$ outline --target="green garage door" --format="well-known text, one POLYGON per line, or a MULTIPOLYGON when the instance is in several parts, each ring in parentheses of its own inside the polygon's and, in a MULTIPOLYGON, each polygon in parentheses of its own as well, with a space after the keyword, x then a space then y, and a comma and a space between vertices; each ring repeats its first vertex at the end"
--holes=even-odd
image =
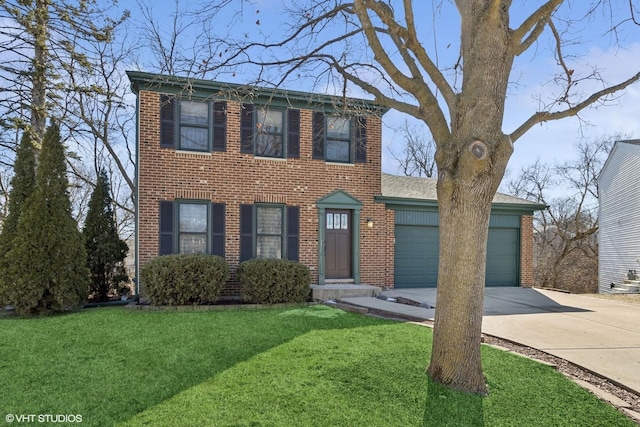
POLYGON ((396 225, 395 232, 395 288, 415 288, 436 287, 437 281, 439 241, 439 232, 438 227, 428 226, 396 225))
MULTIPOLYGON (((395 225, 395 288, 404 288, 436 287, 437 283, 439 233, 436 226, 407 225, 395 225)), ((519 230, 512 228, 490 228, 488 244, 486 279, 486 286, 519 286, 519 230)))
POLYGON ((519 230, 507 228, 490 228, 488 238, 487 260, 486 273, 486 286, 518 286, 519 282, 518 278, 519 274, 519 230))

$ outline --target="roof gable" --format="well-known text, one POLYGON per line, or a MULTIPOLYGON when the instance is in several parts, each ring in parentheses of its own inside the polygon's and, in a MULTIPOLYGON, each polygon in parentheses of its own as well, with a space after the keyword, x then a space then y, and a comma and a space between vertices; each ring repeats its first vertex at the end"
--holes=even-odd
POLYGON ((352 208, 355 206, 359 207, 363 205, 361 201, 355 198, 342 190, 337 190, 317 200, 316 204, 332 208, 352 208))

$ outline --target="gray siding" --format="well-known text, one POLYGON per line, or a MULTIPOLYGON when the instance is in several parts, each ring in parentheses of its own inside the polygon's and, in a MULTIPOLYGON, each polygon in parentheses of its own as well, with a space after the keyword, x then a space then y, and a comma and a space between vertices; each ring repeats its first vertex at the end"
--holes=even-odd
POLYGON ((599 177, 599 202, 600 206, 599 223, 599 293, 610 293, 610 283, 621 283, 629 269, 640 270, 640 145, 631 143, 617 142, 608 159, 599 177))

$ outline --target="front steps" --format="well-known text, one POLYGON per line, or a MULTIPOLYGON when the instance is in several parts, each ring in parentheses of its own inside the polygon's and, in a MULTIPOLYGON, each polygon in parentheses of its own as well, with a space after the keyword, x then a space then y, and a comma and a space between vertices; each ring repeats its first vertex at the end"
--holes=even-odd
POLYGON ((335 300, 339 298, 356 297, 377 297, 382 291, 380 287, 363 284, 345 283, 332 283, 327 283, 324 285, 311 285, 313 301, 324 301, 335 300))

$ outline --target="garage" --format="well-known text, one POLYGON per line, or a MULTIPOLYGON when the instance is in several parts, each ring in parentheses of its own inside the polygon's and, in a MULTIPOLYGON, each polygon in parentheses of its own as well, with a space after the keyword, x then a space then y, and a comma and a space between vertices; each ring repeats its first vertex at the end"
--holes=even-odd
MULTIPOLYGON (((436 287, 437 281, 439 242, 438 221, 438 212, 411 210, 396 210, 394 257, 394 282, 395 288, 407 288, 436 287)), ((520 220, 519 215, 492 215, 489 228, 486 274, 486 286, 519 286, 519 250, 520 220)))

